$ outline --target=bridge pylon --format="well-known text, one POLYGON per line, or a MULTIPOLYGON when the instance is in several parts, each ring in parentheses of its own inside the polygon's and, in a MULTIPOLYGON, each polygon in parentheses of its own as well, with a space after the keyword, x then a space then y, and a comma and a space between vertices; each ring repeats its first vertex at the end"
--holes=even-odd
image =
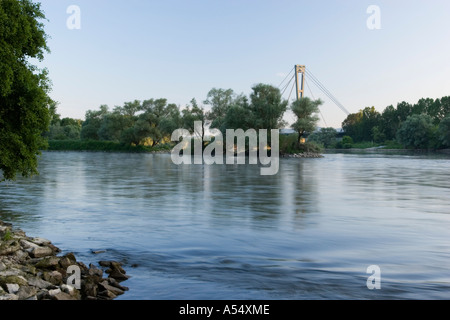
POLYGON ((297 100, 298 100, 302 99, 304 95, 305 85, 305 75, 306 69, 305 65, 295 65, 295 72, 296 88, 297 100))

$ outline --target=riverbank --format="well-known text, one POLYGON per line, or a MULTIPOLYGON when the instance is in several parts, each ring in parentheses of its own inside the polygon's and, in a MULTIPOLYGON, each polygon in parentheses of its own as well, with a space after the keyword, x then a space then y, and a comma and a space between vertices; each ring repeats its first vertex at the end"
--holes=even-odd
POLYGON ((162 153, 169 152, 170 148, 166 146, 151 147, 149 146, 137 146, 127 145, 121 144, 117 142, 105 141, 79 140, 48 140, 48 149, 45 151, 79 151, 102 152, 113 152, 136 153, 162 153))
POLYGON ((119 262, 113 261, 99 261, 97 266, 93 264, 86 266, 83 262, 77 261, 73 252, 58 256, 62 251, 52 244, 50 240, 28 236, 21 229, 14 229, 12 225, 0 220, 0 300, 111 300, 124 293, 129 289, 119 284, 129 278, 119 262), (105 273, 109 276, 104 277, 105 273))

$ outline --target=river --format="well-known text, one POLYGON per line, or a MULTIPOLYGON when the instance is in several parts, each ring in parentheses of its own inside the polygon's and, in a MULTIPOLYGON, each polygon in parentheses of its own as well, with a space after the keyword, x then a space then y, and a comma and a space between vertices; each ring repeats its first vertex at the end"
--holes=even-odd
POLYGON ((174 165, 168 154, 135 154, 67 152, 44 152, 39 163, 40 176, 0 184, 0 219, 12 223, 32 236, 48 238, 64 252, 74 252, 78 259, 87 264, 109 259, 121 261, 131 278, 122 284, 130 288, 120 299, 163 299, 280 299, 287 300, 310 299, 450 299, 450 160, 448 156, 361 154, 327 154, 321 159, 281 159, 279 173, 274 176, 261 176, 257 165, 174 165), (374 275, 366 269, 375 265, 380 269, 376 281, 381 288, 370 290, 367 285, 368 278, 374 275), (93 254, 92 250, 105 250, 99 254, 93 254))

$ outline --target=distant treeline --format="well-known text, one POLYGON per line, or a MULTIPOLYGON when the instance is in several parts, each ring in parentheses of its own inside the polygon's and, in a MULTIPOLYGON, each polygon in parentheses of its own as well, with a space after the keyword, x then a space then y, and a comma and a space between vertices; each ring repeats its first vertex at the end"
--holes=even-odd
MULTIPOLYGON (((395 148, 437 149, 450 147, 450 96, 439 99, 421 99, 414 105, 404 102, 398 103, 397 107, 389 106, 381 113, 373 107, 368 107, 348 116, 342 124, 344 139, 336 139, 337 131, 333 128, 323 128, 319 131, 314 130, 319 119, 317 115, 321 101, 305 98, 290 105, 282 97, 278 88, 263 83, 254 86, 249 97, 242 94, 235 94, 232 89, 211 89, 202 104, 211 108, 209 112, 194 99, 183 109, 163 98, 129 102, 111 109, 105 105, 100 106, 99 110, 90 110, 86 112, 85 120, 62 118, 56 113, 56 105, 51 106, 52 119, 50 129, 45 135, 50 141, 67 141, 50 144, 51 149, 58 149, 101 148, 110 148, 114 150, 130 150, 134 147, 144 146, 153 148, 170 146, 170 136, 175 129, 183 128, 194 134, 194 121, 200 121, 205 124, 209 122, 211 128, 216 128, 225 133, 225 129, 276 129, 286 126, 283 117, 288 108, 293 111, 297 121, 291 126, 298 132, 289 138, 283 137, 280 146, 282 152, 288 153, 307 150, 320 150, 320 148, 339 148, 366 147, 376 145, 385 145, 395 148), (89 141, 112 142, 108 144, 73 144, 76 141, 89 141), (299 143, 303 136, 308 136, 306 146, 299 143)), ((196 133, 203 138, 205 131, 196 133)))
POLYGON ((396 141, 406 148, 421 149, 437 149, 450 147, 450 96, 439 99, 421 99, 415 104, 410 104, 406 102, 397 103, 397 108, 391 105, 386 108, 380 113, 373 107, 368 107, 356 113, 349 115, 342 124, 345 134, 355 142, 372 141, 376 143, 383 143, 387 141, 396 141))
MULTIPOLYGON (((105 105, 100 106, 99 110, 87 110, 84 121, 68 118, 62 118, 56 113, 57 104, 51 107, 52 119, 50 129, 45 135, 50 141, 63 141, 59 143, 50 143, 50 149, 57 149, 82 148, 83 144, 74 144, 73 141, 95 141, 112 142, 116 148, 127 150, 128 146, 145 146, 154 147, 168 144, 173 131, 180 128, 187 129, 190 133, 194 133, 194 122, 201 121, 204 125, 208 122, 211 128, 219 129, 224 133, 226 129, 277 129, 286 125, 282 119, 288 107, 297 115, 297 121, 294 126, 300 138, 306 132, 314 130, 318 118, 315 114, 321 102, 305 99, 301 102, 296 101, 289 106, 288 101, 283 99, 279 89, 268 84, 258 84, 253 87, 249 98, 243 94, 235 94, 232 89, 218 89, 214 88, 209 91, 203 105, 209 106, 210 111, 205 111, 205 108, 197 103, 196 99, 192 99, 189 105, 182 109, 177 105, 168 103, 167 99, 152 99, 141 101, 128 102, 121 106, 117 106, 112 109, 105 105), (124 147, 116 147, 117 143, 124 147)), ((204 126, 201 132, 195 132, 203 139, 205 134, 204 126)), ((292 144, 299 146, 298 138, 292 144)), ((92 148, 100 145, 91 143, 92 148)))

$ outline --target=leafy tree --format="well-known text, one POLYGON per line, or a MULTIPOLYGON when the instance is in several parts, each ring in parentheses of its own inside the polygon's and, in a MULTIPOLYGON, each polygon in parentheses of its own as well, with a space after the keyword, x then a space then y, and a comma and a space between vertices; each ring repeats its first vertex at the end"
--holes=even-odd
POLYGON ((235 95, 233 89, 221 89, 213 88, 208 92, 206 100, 202 103, 211 106, 211 111, 207 115, 207 119, 212 121, 211 127, 218 128, 222 127, 224 120, 229 109, 234 103, 234 99, 235 95))
POLYGON ((253 91, 250 96, 250 103, 249 108, 252 114, 253 129, 257 130, 260 129, 265 129, 269 130, 273 129, 277 129, 284 125, 282 119, 284 114, 287 109, 288 101, 282 99, 281 93, 279 89, 273 86, 265 84, 257 84, 252 89, 253 91))
POLYGON ((99 135, 99 131, 101 127, 104 116, 105 118, 109 113, 109 109, 107 105, 102 105, 98 111, 88 110, 86 113, 85 120, 83 123, 81 133, 81 140, 98 140, 100 139, 99 135))
POLYGON ((46 146, 45 139, 42 134, 47 131, 50 123, 50 110, 56 106, 48 95, 50 87, 47 70, 38 68, 30 63, 29 59, 43 60, 45 52, 49 52, 47 45, 47 38, 42 21, 45 17, 39 5, 29 0, 1 0, 0 5, 0 141, 0 169, 3 173, 3 179, 12 180, 19 173, 26 177, 37 173, 37 158, 40 153, 40 149, 46 146))
POLYGON ((396 137, 396 133, 400 125, 400 121, 397 112, 396 108, 395 108, 391 105, 384 109, 384 110, 381 115, 381 118, 378 126, 380 131, 384 136, 386 140, 394 140, 396 137))
POLYGON ((316 142, 323 145, 323 146, 327 148, 333 146, 336 142, 337 133, 336 129, 332 128, 321 128, 321 130, 317 132, 312 133, 308 138, 308 141, 311 141, 316 142))
POLYGON ((441 143, 443 147, 450 147, 450 115, 449 115, 440 122, 438 130, 438 135, 440 142, 441 143))
POLYGON ((291 109, 297 119, 291 127, 298 132, 298 147, 300 147, 300 140, 303 136, 305 132, 312 132, 315 130, 317 122, 319 121, 319 117, 316 115, 319 111, 319 106, 323 103, 320 99, 316 100, 311 100, 310 98, 306 97, 299 100, 294 101, 291 106, 291 109))
POLYGON ((191 99, 191 106, 187 106, 182 112, 182 118, 183 128, 187 129, 191 134, 194 134, 199 137, 203 140, 205 135, 205 124, 206 116, 205 112, 203 108, 199 106, 195 98, 191 99), (197 132, 193 123, 197 121, 202 122, 201 132, 197 132))
POLYGON ((363 115, 362 111, 359 111, 361 112, 351 114, 347 116, 347 118, 343 121, 342 126, 343 129, 346 134, 347 135, 353 137, 357 137, 358 140, 362 135, 362 124, 361 126, 363 115))
POLYGON ((429 148, 432 144, 433 139, 434 129, 433 121, 431 116, 424 114, 419 115, 413 115, 408 117, 402 124, 397 133, 398 142, 408 148, 423 149, 429 148))

